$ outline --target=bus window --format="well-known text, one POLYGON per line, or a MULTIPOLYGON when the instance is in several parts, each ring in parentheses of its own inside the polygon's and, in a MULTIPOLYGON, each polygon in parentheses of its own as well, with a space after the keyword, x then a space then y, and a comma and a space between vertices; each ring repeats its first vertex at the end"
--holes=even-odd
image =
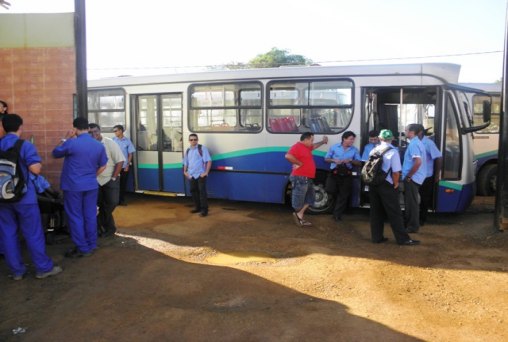
POLYGON ((163 151, 168 152, 183 152, 182 129, 182 98, 181 94, 166 94, 161 97, 162 105, 162 123, 163 145, 163 151))
POLYGON ((459 128, 457 120, 457 114, 454 108, 452 98, 448 94, 446 104, 446 119, 445 124, 444 151, 443 155, 444 163, 443 168, 444 172, 443 175, 444 179, 449 180, 460 179, 461 159, 461 150, 459 128))
POLYGON ((483 105, 484 101, 492 101, 491 112, 491 122, 489 126, 475 133, 492 134, 498 134, 500 125, 501 99, 499 95, 494 95, 492 97, 476 95, 473 98, 473 106, 474 110, 473 121, 473 126, 478 126, 484 123, 483 120, 483 105))
POLYGON ((137 126, 138 124, 137 133, 137 150, 144 151, 158 151, 158 142, 159 138, 157 132, 157 127, 158 123, 157 118, 157 96, 153 95, 149 95, 147 96, 140 96, 138 106, 138 119, 137 126))
POLYGON ((309 131, 316 133, 338 133, 342 131, 348 126, 352 116, 352 93, 353 85, 351 81, 343 80, 334 80, 332 81, 320 81, 270 82, 268 86, 268 131, 275 133, 299 133, 309 131))
POLYGON ((101 126, 101 130, 104 132, 112 132, 113 126, 120 124, 124 126, 127 131, 126 123, 125 102, 125 92, 121 89, 108 89, 106 90, 92 90, 88 92, 88 119, 90 123, 96 123, 101 126))
POLYGON ((196 132, 236 132, 240 133, 259 132, 262 128, 262 108, 261 87, 261 83, 229 83, 223 84, 191 85, 189 88, 190 108, 189 113, 189 130, 196 132))

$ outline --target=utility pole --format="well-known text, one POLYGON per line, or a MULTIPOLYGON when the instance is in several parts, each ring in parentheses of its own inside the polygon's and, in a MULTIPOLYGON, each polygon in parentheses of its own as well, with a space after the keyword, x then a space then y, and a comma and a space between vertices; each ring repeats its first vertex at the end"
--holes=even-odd
MULTIPOLYGON (((499 149, 496 191, 495 220, 494 225, 499 231, 508 230, 508 119, 506 116, 507 112, 508 86, 507 88, 508 76, 508 20, 505 23, 505 36, 503 68, 502 103, 500 119, 499 149)), ((508 7, 507 9, 507 16, 508 14, 508 7)))
POLYGON ((74 22, 75 38, 76 62, 76 88, 75 115, 77 117, 88 117, 87 101, 87 71, 86 48, 86 9, 85 0, 75 0, 75 18, 74 22))

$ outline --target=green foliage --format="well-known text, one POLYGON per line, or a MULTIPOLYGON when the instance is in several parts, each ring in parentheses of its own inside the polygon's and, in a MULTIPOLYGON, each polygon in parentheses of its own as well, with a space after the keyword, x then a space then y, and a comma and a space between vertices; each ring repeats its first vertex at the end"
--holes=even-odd
POLYGON ((274 47, 269 52, 262 54, 257 55, 256 57, 248 62, 248 67, 253 68, 269 68, 276 67, 285 66, 292 65, 290 66, 303 65, 309 65, 313 62, 301 55, 297 55, 289 54, 289 50, 284 50, 278 49, 274 47))

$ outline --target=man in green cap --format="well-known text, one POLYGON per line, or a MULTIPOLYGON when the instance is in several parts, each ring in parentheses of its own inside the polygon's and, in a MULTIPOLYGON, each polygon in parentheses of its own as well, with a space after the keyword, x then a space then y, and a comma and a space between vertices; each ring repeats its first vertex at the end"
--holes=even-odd
POLYGON ((401 168, 400 155, 397 149, 391 144, 394 137, 390 130, 384 129, 379 133, 380 144, 371 151, 370 156, 376 153, 380 154, 383 159, 382 166, 382 171, 386 173, 386 177, 381 184, 369 186, 370 206, 370 215, 371 237, 373 243, 382 243, 388 240, 384 235, 384 218, 388 217, 396 242, 400 245, 411 246, 419 244, 419 241, 411 239, 407 233, 404 226, 401 209, 399 203, 399 183, 401 168))

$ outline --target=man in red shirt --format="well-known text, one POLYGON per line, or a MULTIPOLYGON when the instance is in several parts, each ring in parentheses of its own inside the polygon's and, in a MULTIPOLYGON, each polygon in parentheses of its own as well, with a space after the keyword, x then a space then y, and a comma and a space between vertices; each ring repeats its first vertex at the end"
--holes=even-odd
POLYGON ((316 168, 312 153, 313 150, 328 142, 328 137, 324 136, 322 142, 314 143, 314 134, 311 132, 305 132, 300 136, 300 141, 293 145, 284 157, 292 164, 292 171, 290 176, 290 180, 292 184, 292 206, 294 210, 293 216, 296 224, 303 227, 313 226, 311 223, 303 219, 305 210, 310 206, 314 204, 315 196, 313 184, 313 179, 315 178, 316 168))

